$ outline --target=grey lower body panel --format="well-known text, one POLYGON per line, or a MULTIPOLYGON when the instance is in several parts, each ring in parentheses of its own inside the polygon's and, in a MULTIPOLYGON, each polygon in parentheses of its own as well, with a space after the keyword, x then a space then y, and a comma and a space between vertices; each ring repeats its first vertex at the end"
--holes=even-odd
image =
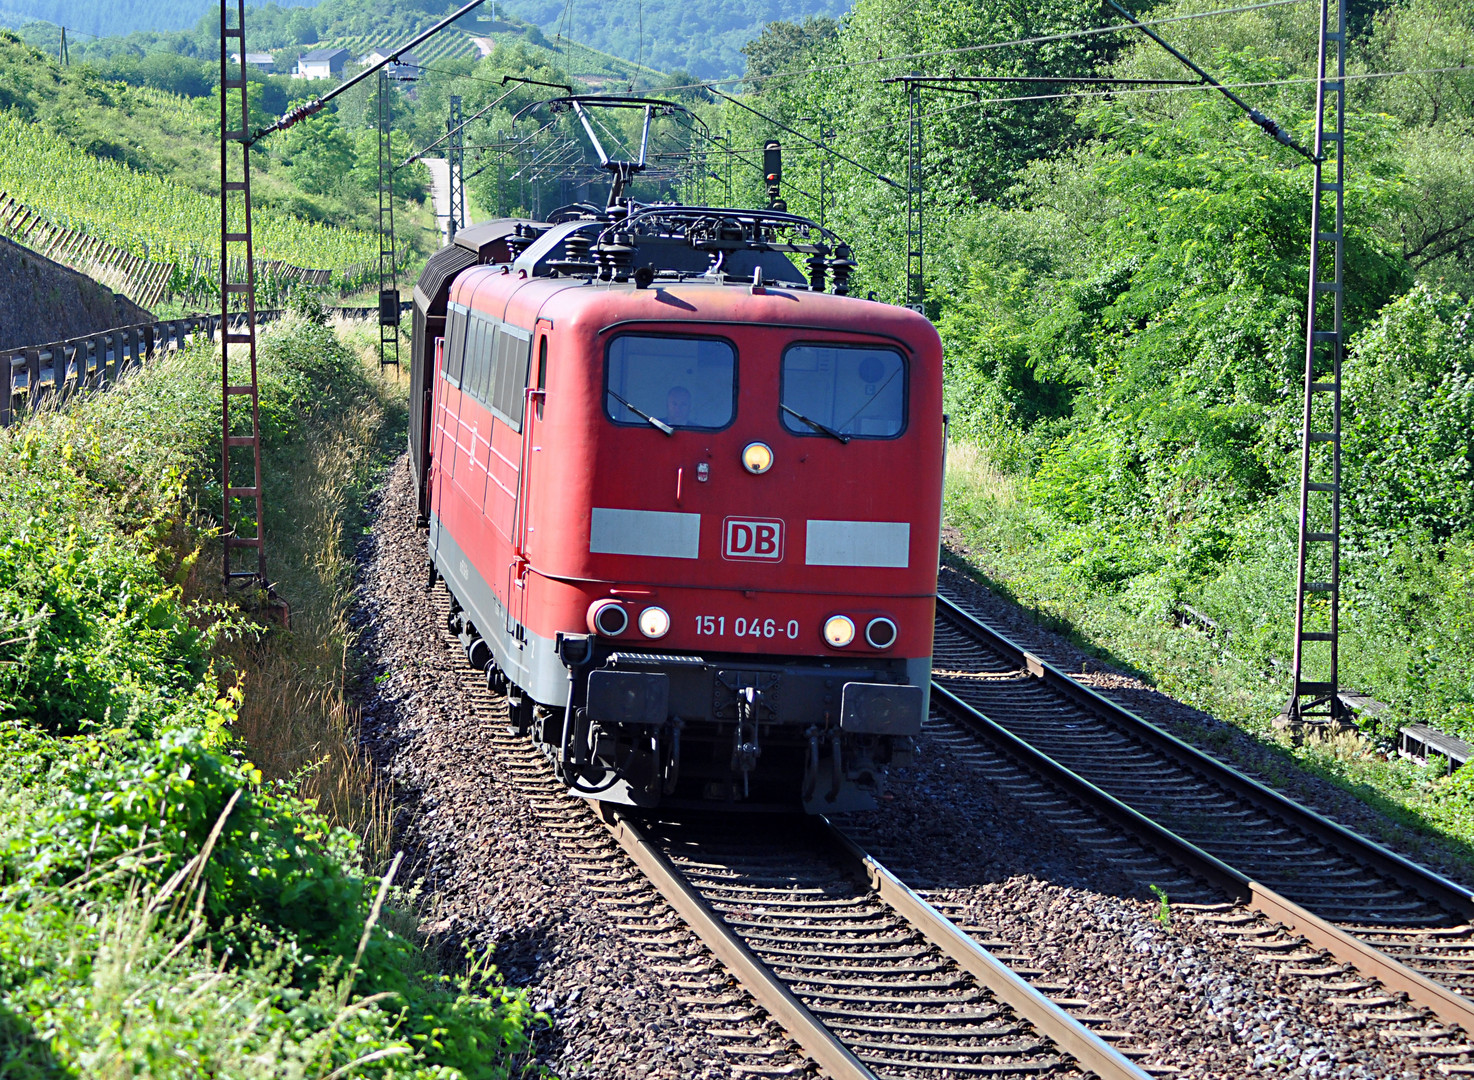
POLYGON ((570 691, 568 671, 557 655, 554 640, 539 636, 522 626, 520 637, 504 605, 448 530, 442 527, 437 515, 432 511, 429 524, 429 552, 438 572, 492 651, 496 664, 510 680, 541 704, 558 707, 567 706, 570 691))

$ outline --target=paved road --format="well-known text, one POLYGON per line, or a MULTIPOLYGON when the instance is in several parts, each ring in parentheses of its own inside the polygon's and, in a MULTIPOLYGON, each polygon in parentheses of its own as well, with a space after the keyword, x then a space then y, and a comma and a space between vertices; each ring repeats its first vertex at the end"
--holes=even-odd
POLYGON ((450 196, 449 189, 449 164, 446 159, 426 158, 423 161, 429 170, 431 178, 431 190, 436 221, 441 233, 442 244, 448 243, 448 228, 450 196))

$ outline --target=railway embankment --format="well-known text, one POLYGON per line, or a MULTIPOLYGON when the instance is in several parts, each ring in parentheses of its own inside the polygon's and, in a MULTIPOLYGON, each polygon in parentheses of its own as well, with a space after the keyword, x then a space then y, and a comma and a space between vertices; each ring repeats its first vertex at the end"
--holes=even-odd
POLYGON ((15 348, 68 338, 147 321, 150 313, 125 297, 115 293, 85 275, 78 273, 4 237, 0 237, 0 348, 15 348))
POLYGON ((235 1075, 499 1076, 512 1070, 533 1017, 525 996, 505 988, 481 954, 448 980, 414 943, 415 906, 398 884, 409 878, 371 825, 378 802, 341 741, 353 718, 327 688, 344 680, 346 558, 336 558, 379 444, 396 420, 351 338, 307 317, 268 332, 262 349, 263 425, 280 516, 267 521, 298 606, 291 630, 268 625, 250 605, 219 593, 210 513, 218 500, 218 359, 206 343, 163 358, 109 392, 42 410, 6 431, 0 461, 0 640, 0 1041, 8 1070, 38 1076, 131 1072, 153 1076, 235 1075))
MULTIPOLYGON (((997 564, 978 550, 962 531, 950 530, 940 586, 1009 637, 1097 691, 1198 748, 1323 815, 1461 883, 1474 884, 1474 863, 1464 842, 1429 827, 1428 820, 1382 790, 1383 783, 1404 793, 1413 805, 1426 804, 1446 782, 1439 766, 1423 769, 1406 762, 1389 762, 1387 752, 1355 734, 1347 734, 1297 747, 1264 725, 1246 727, 1173 696, 1150 672, 1137 669, 1102 645, 1109 638, 1095 638, 1060 618, 1048 604, 1029 605, 1005 583, 991 578, 991 585, 978 580, 977 566, 997 564), (1381 784, 1358 782, 1361 775, 1380 768, 1384 774, 1381 784)), ((1199 649, 1206 643, 1178 627, 1171 632, 1188 638, 1179 645, 1199 649)))
MULTIPOLYGON (((536 1038, 537 1060, 564 1077, 727 1076, 739 1065, 763 1076, 805 1069, 804 1057, 616 850, 586 804, 562 796, 539 755, 507 732, 502 698, 489 694, 445 629, 442 591, 425 589, 425 537, 413 527, 413 484, 402 462, 393 468, 374 508, 375 528, 361 543, 364 737, 383 773, 397 786, 406 846, 435 901, 426 927, 446 949, 493 947, 500 967, 552 1021, 536 1038)), ((1203 886, 1184 887, 1174 866, 1141 850, 1127 860, 1079 839, 1036 808, 1037 793, 1015 790, 960 732, 931 725, 913 765, 893 776, 892 797, 874 814, 851 816, 843 825, 979 943, 1153 1076, 1211 1077, 1266 1075, 1321 1077, 1439 1076, 1440 1057, 1414 1051, 1463 1044, 1427 1014, 1388 1006, 1374 984, 1293 943, 1260 918, 1224 903, 1203 886), (1166 883, 1166 903, 1149 889, 1166 883)), ((862 991, 805 980, 803 994, 842 997, 862 991)), ((884 1012, 879 1002, 852 1006, 884 1012)))
MULTIPOLYGON (((726 974, 710 963, 674 977, 669 962, 643 952, 630 927, 645 914, 600 902, 608 883, 588 880, 584 860, 598 855, 565 835, 582 831, 590 849, 598 846, 591 815, 562 826, 543 820, 517 782, 518 759, 497 748, 506 721, 504 699, 489 694, 446 635, 442 612, 425 586, 427 553, 423 533, 416 529, 414 482, 402 460, 391 471, 376 503, 374 529, 359 547, 362 567, 361 645, 369 695, 362 703, 365 741, 403 806, 404 842, 435 901, 425 928, 448 949, 494 948, 498 966, 554 1024, 537 1038, 538 1059, 563 1077, 717 1077, 730 1075, 731 1064, 707 1030, 724 997, 734 997, 726 974)), ((658 952, 695 949, 693 937, 668 910, 659 916, 658 952)))

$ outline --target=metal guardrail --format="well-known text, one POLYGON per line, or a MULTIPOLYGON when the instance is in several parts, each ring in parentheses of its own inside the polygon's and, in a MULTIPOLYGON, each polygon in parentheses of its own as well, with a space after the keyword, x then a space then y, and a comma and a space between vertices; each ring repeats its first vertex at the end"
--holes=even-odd
MULTIPOLYGON (((140 323, 26 348, 0 350, 0 428, 7 427, 49 398, 63 400, 78 394, 106 389, 128 373, 141 368, 147 360, 184 347, 199 335, 214 340, 220 332, 221 315, 211 314, 140 323)), ((373 306, 327 308, 329 315, 346 318, 378 318, 379 308, 373 306)), ((257 324, 279 320, 285 312, 281 308, 256 312, 257 324)), ((238 317, 232 316, 232 328, 238 317)))

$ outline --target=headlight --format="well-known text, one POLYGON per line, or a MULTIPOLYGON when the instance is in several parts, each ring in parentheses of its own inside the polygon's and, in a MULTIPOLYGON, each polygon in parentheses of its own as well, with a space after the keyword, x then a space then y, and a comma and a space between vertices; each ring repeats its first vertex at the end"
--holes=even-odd
POLYGON ((742 462, 747 471, 755 475, 764 473, 771 468, 774 458, 771 448, 762 442, 754 442, 747 445, 742 452, 742 462))
POLYGON ((648 638, 661 638, 669 631, 671 623, 670 617, 665 610, 657 606, 653 606, 643 609, 638 619, 638 625, 641 632, 648 638))
POLYGON ((602 599, 594 602, 589 608, 587 619, 590 630, 603 636, 613 637, 623 633, 628 625, 628 614, 618 601, 610 599, 602 599))
POLYGON ((895 643, 898 633, 897 628, 893 621, 884 617, 878 617, 873 619, 868 623, 866 631, 866 640, 874 648, 883 650, 888 648, 895 643))
POLYGON ((823 631, 826 642, 833 647, 843 647, 849 645, 855 637, 855 625, 851 619, 843 615, 835 615, 828 618, 824 625, 823 631))

